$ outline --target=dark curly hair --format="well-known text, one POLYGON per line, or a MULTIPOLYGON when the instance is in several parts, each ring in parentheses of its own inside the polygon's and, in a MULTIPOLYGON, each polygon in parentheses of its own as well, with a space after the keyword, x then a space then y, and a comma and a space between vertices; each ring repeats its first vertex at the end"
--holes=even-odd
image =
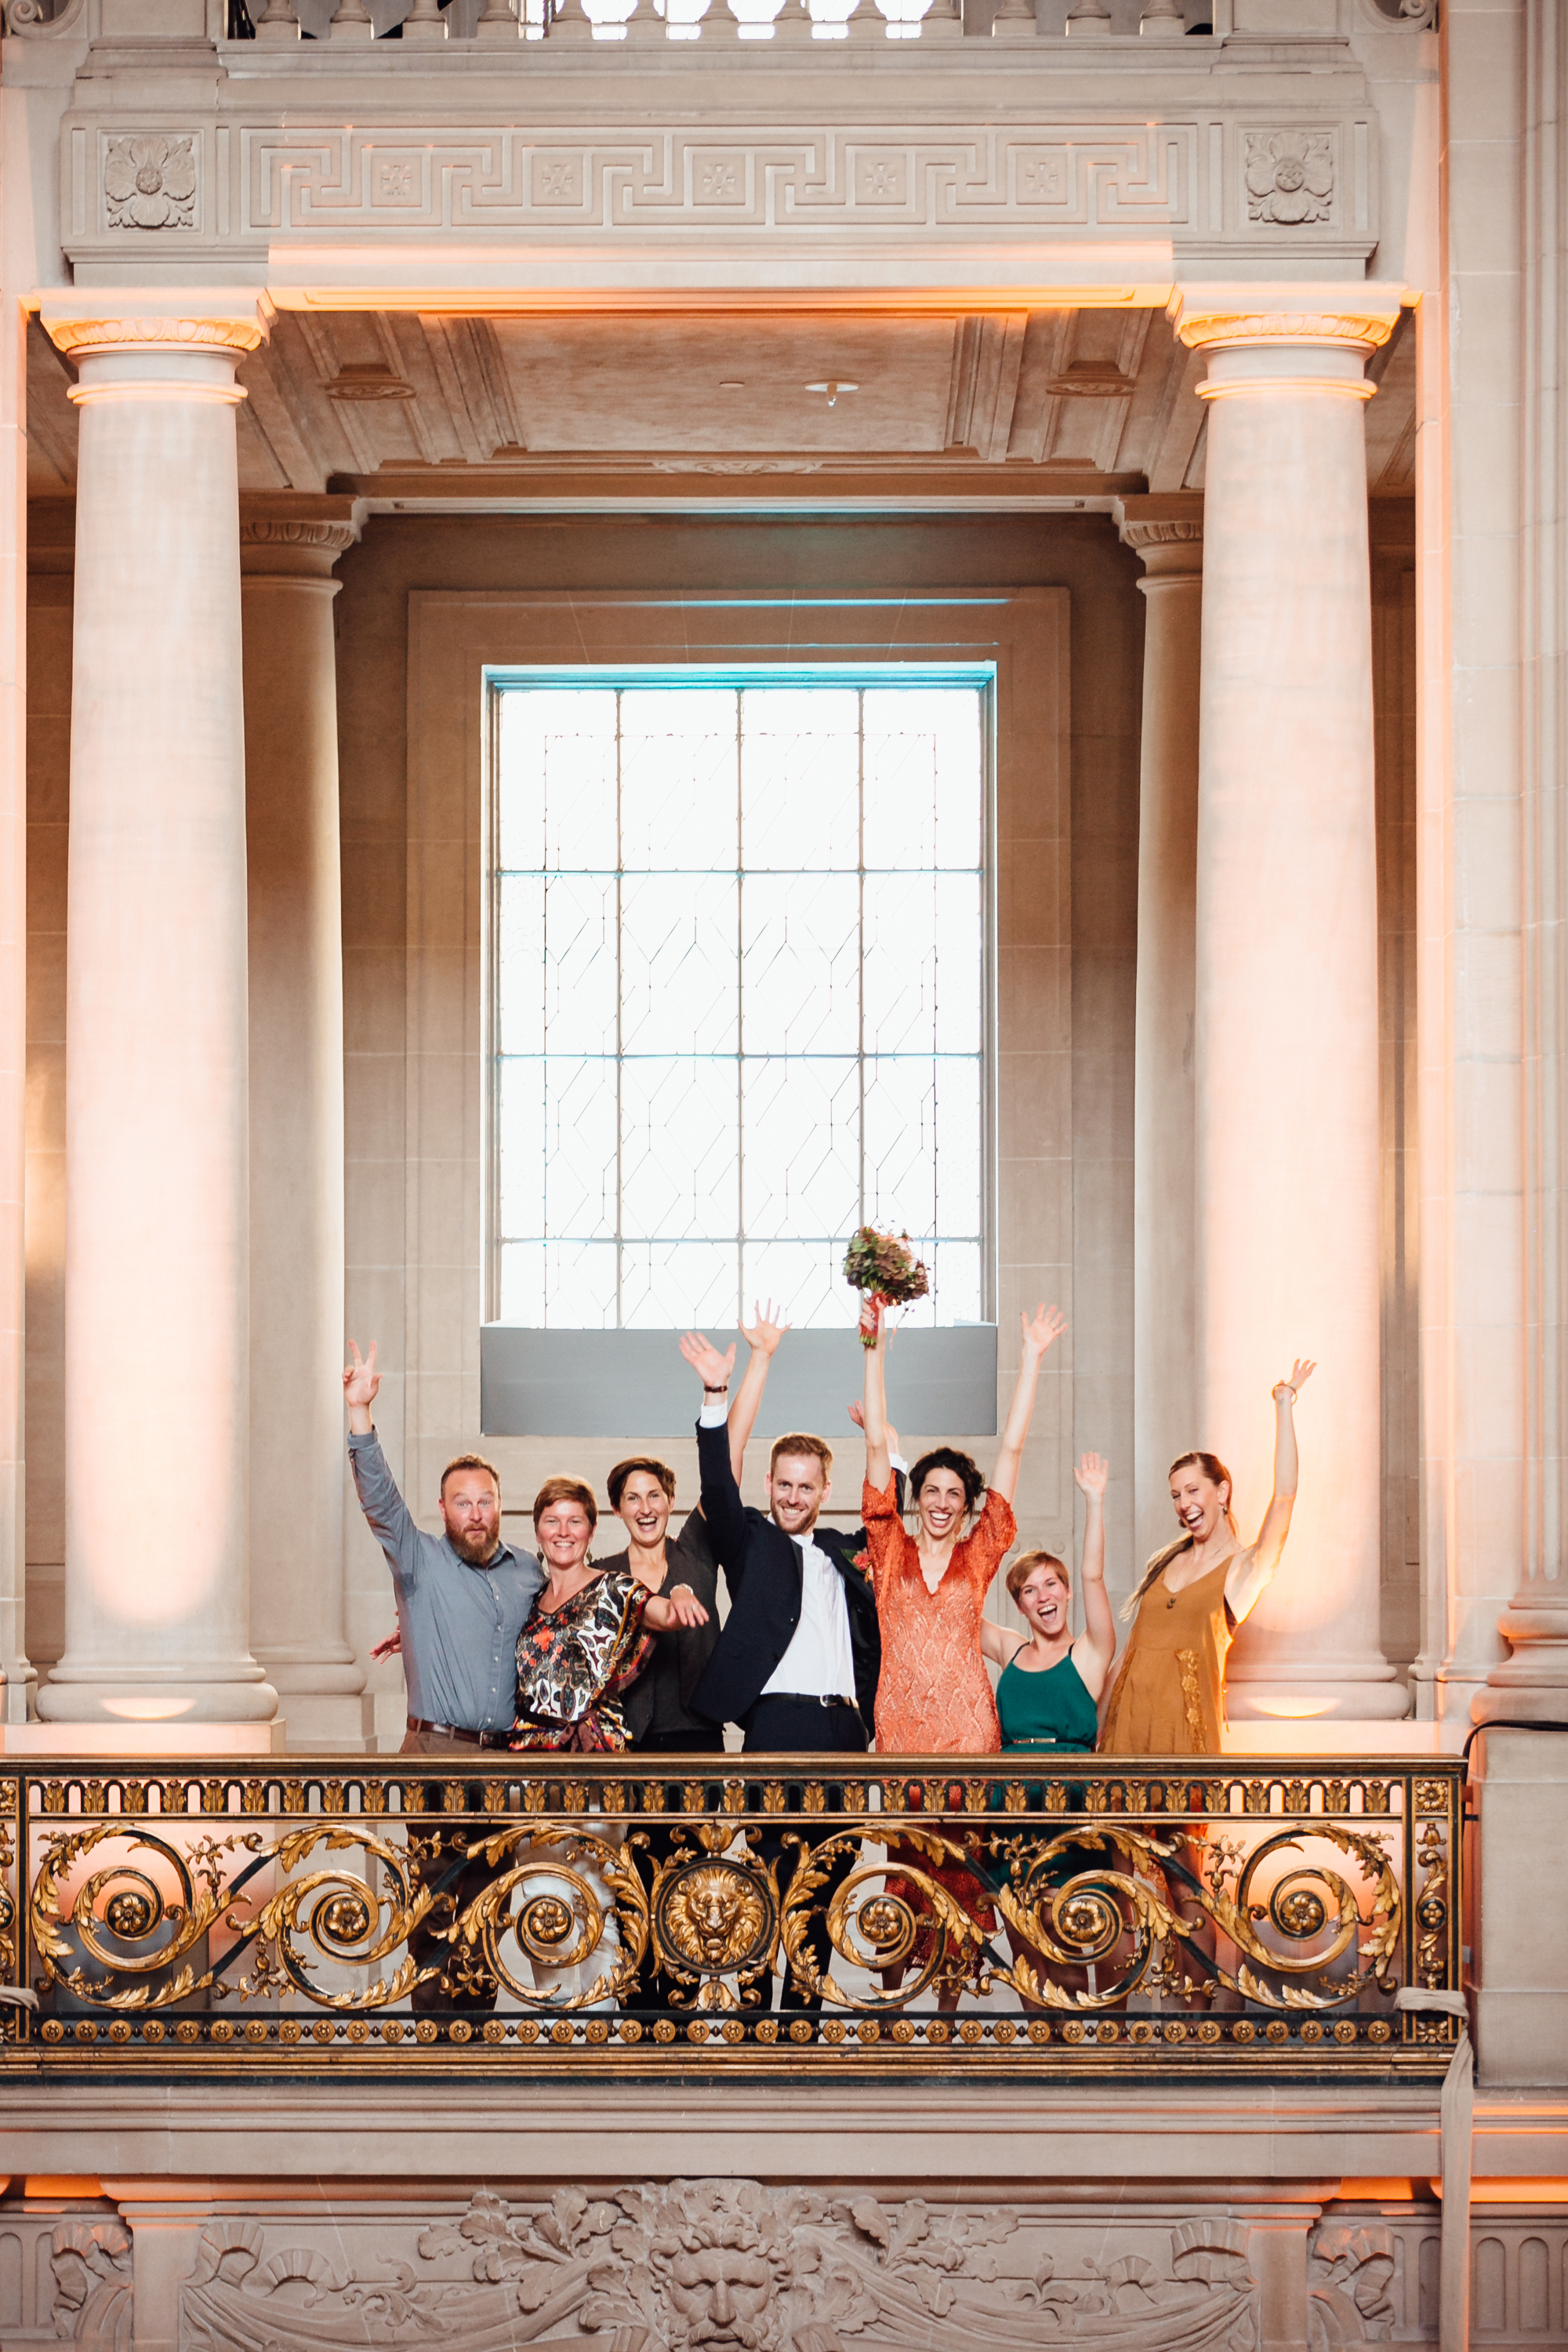
POLYGON ((976 1509, 985 1491, 987 1482, 973 1459, 957 1449, 944 1445, 928 1452, 915 1463, 910 1475, 910 1500, 917 1503, 925 1480, 933 1470, 948 1469, 959 1478, 963 1487, 966 1511, 972 1513, 976 1509))

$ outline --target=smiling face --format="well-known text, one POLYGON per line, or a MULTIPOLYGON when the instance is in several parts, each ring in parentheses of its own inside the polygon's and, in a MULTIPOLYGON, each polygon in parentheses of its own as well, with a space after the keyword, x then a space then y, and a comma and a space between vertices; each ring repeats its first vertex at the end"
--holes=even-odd
POLYGON ((579 1566, 586 1557, 593 1533, 593 1524, 581 1503, 572 1499, 563 1499, 548 1505, 537 1522, 538 1541, 547 1566, 552 1572, 564 1573, 579 1566))
POLYGON ((1205 1543, 1213 1535, 1228 1509, 1230 1492, 1228 1482, 1214 1483, 1196 1461, 1180 1464, 1170 1475, 1170 1492, 1179 1524, 1194 1543, 1205 1543))
POLYGON ((967 1502, 963 1480, 951 1468, 936 1467, 924 1478, 917 1497, 917 1507, 927 1539, 935 1545, 944 1542, 962 1526, 967 1502))
POLYGON ((664 1540, 671 1508, 671 1500, 658 1478, 649 1472, 635 1471, 625 1480, 617 1512, 635 1541, 651 1550, 664 1540))
POLYGON ((1033 1570, 1017 1592, 1017 1607, 1034 1631, 1047 1640, 1055 1640, 1069 1630, 1070 1594, 1068 1581, 1055 1563, 1042 1562, 1033 1570))
POLYGON ((773 1517, 781 1529, 792 1537, 810 1532, 831 1490, 822 1460, 817 1455, 781 1454, 773 1465, 765 1483, 773 1517))

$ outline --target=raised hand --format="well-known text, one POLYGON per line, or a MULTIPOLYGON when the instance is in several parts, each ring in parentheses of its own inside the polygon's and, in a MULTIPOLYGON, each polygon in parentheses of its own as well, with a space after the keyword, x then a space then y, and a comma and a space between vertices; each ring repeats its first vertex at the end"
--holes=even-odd
POLYGON ((733 1343, 723 1355, 701 1334, 689 1331, 681 1337, 679 1346, 683 1358, 699 1374, 705 1388, 721 1389, 728 1384, 735 1362, 736 1349, 733 1343))
POLYGON ((345 1401, 351 1407, 369 1407, 374 1401, 379 1390, 380 1375, 377 1367, 377 1344, 373 1339, 367 1357, 362 1358, 357 1343, 349 1342, 353 1361, 345 1367, 342 1375, 345 1401))
POLYGON ((1026 1314, 1020 1314, 1021 1333, 1024 1348, 1037 1359, 1043 1356, 1068 1328, 1066 1318, 1055 1305, 1047 1308, 1042 1304, 1031 1318, 1026 1314))
POLYGON ((1109 1475, 1109 1463, 1107 1458, 1092 1453, 1084 1453, 1073 1473, 1076 1485, 1087 1497, 1102 1500, 1106 1491, 1109 1475))
POLYGON ((1282 1390, 1289 1389, 1298 1392, 1316 1368, 1315 1360, 1296 1359, 1287 1381, 1277 1383, 1271 1393, 1276 1401, 1279 1401, 1282 1390))
POLYGON ((760 1350, 770 1358, 791 1327, 778 1318, 782 1310, 770 1299, 765 1306, 759 1302, 754 1304, 754 1324, 751 1327, 740 1324, 742 1334, 753 1350, 760 1350))
POLYGON ((402 1648, 400 1629, 395 1629, 393 1633, 372 1647, 370 1655, 373 1660, 380 1661, 401 1654, 402 1648))

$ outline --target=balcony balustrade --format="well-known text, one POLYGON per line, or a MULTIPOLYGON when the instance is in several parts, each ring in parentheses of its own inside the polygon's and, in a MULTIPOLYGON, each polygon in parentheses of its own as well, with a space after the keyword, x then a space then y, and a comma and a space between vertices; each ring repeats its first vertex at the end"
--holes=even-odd
POLYGON ((0 2072, 161 2075, 231 2071, 694 2073, 1026 2069, 1032 2073, 1438 2075, 1447 2067, 1456 2021, 1396 2009, 1399 1988, 1458 1989, 1464 1776, 1458 1760, 1061 1759, 739 1758, 496 1757, 473 1762, 320 1760, 48 1763, 0 1780, 0 1983, 22 1993, 1 2004, 0 2072), (773 2008, 766 1996, 776 1968, 814 2007, 773 2008))

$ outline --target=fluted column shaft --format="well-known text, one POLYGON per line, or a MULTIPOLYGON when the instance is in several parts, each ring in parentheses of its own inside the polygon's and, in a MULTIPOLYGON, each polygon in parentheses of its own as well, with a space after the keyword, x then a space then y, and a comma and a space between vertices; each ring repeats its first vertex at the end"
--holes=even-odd
POLYGON ((135 318, 105 317, 103 296, 46 301, 45 325, 79 364, 79 449, 76 548, 67 984, 66 1650, 40 1701, 50 1720, 239 1724, 270 1719, 277 1701, 248 1650, 246 1483, 247 1368, 246 877, 235 365, 263 332, 255 297, 165 306, 139 295, 135 318))
POLYGON ((1239 1638, 1229 1674, 1231 1717, 1397 1717, 1405 1700, 1381 1653, 1380 1303, 1377 932, 1370 586, 1363 419, 1364 357, 1389 335, 1394 308, 1368 291, 1298 290, 1288 313, 1243 289, 1184 296, 1179 333, 1208 355, 1194 1011, 1198 1442, 1229 1462, 1243 1539, 1255 1535, 1269 1496, 1274 1419, 1268 1392, 1300 1352, 1322 1365, 1298 1412, 1303 1473, 1284 1568, 1239 1638))
POLYGON ((1477 1720, 1568 1720, 1568 32, 1558 0, 1524 0, 1522 112, 1524 181, 1521 328, 1523 394, 1521 737, 1525 894, 1523 930, 1525 1214, 1525 1478, 1522 1576, 1498 1627, 1511 1647, 1473 1704, 1477 1720))
POLYGON ((253 1651, 279 1695, 290 1745, 362 1751, 368 1746, 362 1671, 345 1638, 342 1548, 344 1473, 339 1373, 343 1355, 344 1158, 342 922, 332 565, 358 534, 350 499, 284 498, 247 500, 241 520, 249 952, 250 1277, 249 1553, 253 1651))
POLYGON ((1131 498, 1116 503, 1119 534, 1143 561, 1145 612, 1140 793, 1134 1102, 1134 1461, 1135 1556, 1140 1561, 1170 1538, 1173 1526, 1167 1475, 1171 1461, 1197 1442, 1194 1395, 1194 1000, 1202 607, 1202 497, 1178 494, 1131 498))
MULTIPOLYGON (((25 1270, 26 845, 26 362, 27 321, 19 274, 33 261, 24 237, 0 243, 4 343, 0 347, 0 1722, 25 1722, 35 1675, 25 1647, 26 1540, 23 1391, 25 1270)), ((0 91, 0 221, 26 219, 29 159, 23 91, 0 91)))

